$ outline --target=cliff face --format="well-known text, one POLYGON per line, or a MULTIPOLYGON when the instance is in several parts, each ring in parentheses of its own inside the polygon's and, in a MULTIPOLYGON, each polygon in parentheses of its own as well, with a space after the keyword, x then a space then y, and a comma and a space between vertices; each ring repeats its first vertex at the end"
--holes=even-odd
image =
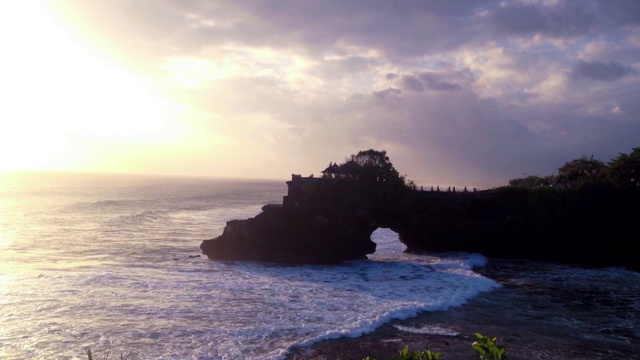
POLYGON ((227 223, 222 235, 210 240, 205 240, 201 245, 202 252, 212 259, 264 261, 286 263, 334 263, 346 260, 363 259, 374 252, 376 246, 369 236, 379 227, 390 227, 402 218, 398 210, 409 191, 404 188, 391 187, 387 184, 349 179, 307 178, 295 176, 288 183, 288 194, 284 198, 282 205, 266 205, 256 217, 244 220, 234 220, 227 223))
POLYGON ((353 217, 339 221, 300 207, 276 205, 267 205, 255 218, 228 221, 222 235, 214 239, 204 241, 201 246, 202 252, 212 259, 227 260, 244 260, 299 264, 332 263, 353 259, 362 259, 375 251, 375 243, 371 241, 370 236, 375 229, 353 217))
POLYGON ((444 252, 455 251, 476 252, 492 258, 514 258, 544 260, 595 266, 620 266, 640 271, 640 257, 635 249, 640 241, 637 235, 640 210, 640 188, 618 188, 606 185, 591 185, 572 190, 547 188, 529 189, 513 187, 505 187, 486 192, 439 198, 434 198, 428 193, 419 194, 413 198, 411 210, 405 217, 405 227, 398 230, 402 242, 408 245, 408 252, 444 252))
POLYGON ((289 188, 282 205, 266 205, 261 213, 250 219, 228 221, 222 236, 202 242, 201 249, 210 259, 263 261, 285 263, 334 263, 347 260, 364 258, 375 251, 375 244, 369 238, 378 227, 390 228, 398 233, 408 252, 444 252, 455 251, 478 252, 490 257, 525 258, 573 262, 603 266, 623 266, 640 270, 640 258, 634 250, 637 242, 636 218, 640 210, 640 192, 636 189, 588 188, 577 190, 502 188, 485 192, 447 192, 411 191, 407 188, 379 182, 366 182, 349 179, 303 178, 296 176, 287 184, 289 188))

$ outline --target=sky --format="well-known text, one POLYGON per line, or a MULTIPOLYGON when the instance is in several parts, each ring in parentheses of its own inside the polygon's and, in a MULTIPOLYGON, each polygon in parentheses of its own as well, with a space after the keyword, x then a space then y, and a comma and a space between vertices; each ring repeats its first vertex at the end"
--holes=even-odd
POLYGON ((362 149, 386 150, 397 171, 419 185, 449 185, 485 188, 506 185, 510 179, 531 175, 552 175, 567 161, 588 155, 605 162, 640 145, 640 2, 628 0, 398 1, 380 0, 344 1, 302 0, 121 0, 99 1, 69 0, 23 0, 0 2, 0 170, 43 170, 183 175, 250 178, 287 179, 293 174, 317 175, 332 162, 341 162, 362 149))

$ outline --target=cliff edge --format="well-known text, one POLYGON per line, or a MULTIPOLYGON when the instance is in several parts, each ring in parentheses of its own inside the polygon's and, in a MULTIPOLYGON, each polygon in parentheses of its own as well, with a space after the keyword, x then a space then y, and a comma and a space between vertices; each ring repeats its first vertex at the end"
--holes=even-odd
POLYGON ((374 252, 376 246, 369 236, 378 228, 389 228, 398 233, 400 241, 407 245, 407 252, 449 252, 453 251, 476 252, 491 258, 515 258, 545 260, 601 266, 621 266, 640 271, 640 259, 637 255, 637 215, 640 211, 640 189, 597 184, 573 189, 542 188, 532 189, 508 186, 487 191, 421 191, 407 183, 389 164, 385 152, 375 152, 373 158, 370 153, 339 166, 331 163, 320 178, 293 175, 282 204, 265 205, 261 213, 250 219, 228 221, 222 234, 201 244, 202 252, 211 259, 260 261, 295 264, 324 264, 365 258, 374 252))

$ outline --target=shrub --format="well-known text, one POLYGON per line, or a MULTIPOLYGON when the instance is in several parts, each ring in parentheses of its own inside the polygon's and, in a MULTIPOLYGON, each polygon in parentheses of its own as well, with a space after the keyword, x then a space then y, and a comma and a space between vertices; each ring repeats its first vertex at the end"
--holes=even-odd
POLYGON ((490 338, 479 333, 475 333, 475 335, 478 340, 472 343, 472 348, 478 355, 481 360, 508 360, 508 359, 505 353, 505 346, 497 344, 497 337, 490 338))

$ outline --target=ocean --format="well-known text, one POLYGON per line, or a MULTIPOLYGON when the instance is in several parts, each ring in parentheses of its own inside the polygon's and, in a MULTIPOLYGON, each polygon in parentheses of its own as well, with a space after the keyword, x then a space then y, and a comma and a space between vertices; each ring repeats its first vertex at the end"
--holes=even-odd
MULTIPOLYGON (((513 300, 503 295, 504 288, 533 286, 550 281, 561 289, 582 289, 587 294, 602 294, 601 284, 606 284, 603 304, 586 304, 576 329, 617 342, 640 340, 640 275, 621 269, 584 269, 551 264, 541 272, 519 271, 514 262, 503 264, 504 271, 483 272, 473 271, 491 261, 480 254, 456 253, 425 256, 405 254, 395 232, 379 228, 372 236, 378 248, 368 259, 327 266, 290 266, 267 263, 211 261, 201 254, 200 243, 221 234, 227 220, 255 217, 266 203, 280 203, 287 190, 285 181, 272 181, 98 174, 38 173, 0 174, 0 359, 87 359, 86 350, 91 350, 96 359, 130 354, 127 359, 284 359, 294 350, 330 339, 356 338, 403 318, 408 322, 397 326, 400 331, 414 332, 455 333, 454 326, 421 327, 410 322, 427 314, 448 313, 477 298, 490 299, 494 293, 503 301, 495 305, 508 313, 513 300), (623 303, 598 318, 599 326, 587 327, 594 307, 623 303), (622 325, 600 331, 604 322, 622 325), (598 284, 599 290, 588 290, 591 283, 598 284)), ((549 320, 563 326, 574 326, 554 306, 546 306, 549 320)))

